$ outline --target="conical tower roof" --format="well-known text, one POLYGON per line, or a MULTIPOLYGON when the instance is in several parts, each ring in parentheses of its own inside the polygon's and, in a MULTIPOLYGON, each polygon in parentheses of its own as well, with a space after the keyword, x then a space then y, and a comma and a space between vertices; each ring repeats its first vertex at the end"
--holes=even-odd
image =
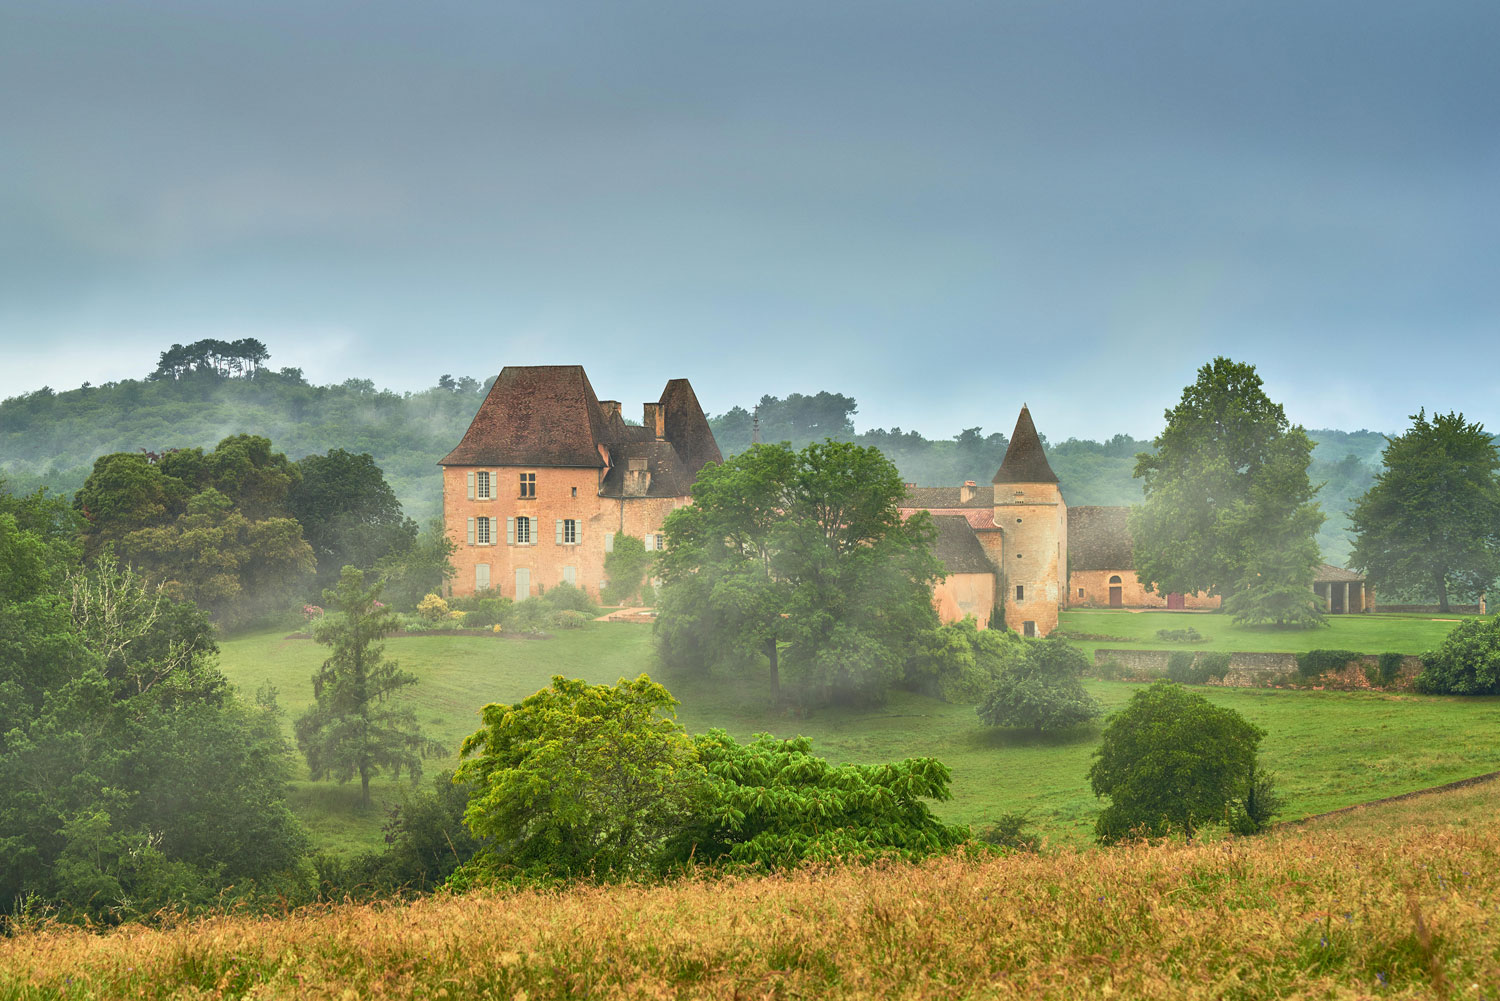
POLYGON ((1050 467, 1027 406, 1023 404, 1003 461, 992 482, 996 484, 1005 483, 1058 483, 1058 478, 1050 467))

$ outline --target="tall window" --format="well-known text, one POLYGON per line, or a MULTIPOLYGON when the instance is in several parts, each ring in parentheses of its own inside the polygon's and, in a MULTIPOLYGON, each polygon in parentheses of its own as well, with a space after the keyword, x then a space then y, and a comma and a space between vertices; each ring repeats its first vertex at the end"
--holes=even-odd
POLYGON ((520 487, 520 492, 519 496, 523 498, 533 498, 536 494, 536 474, 534 473, 521 473, 519 477, 520 487))
POLYGON ((493 544, 493 540, 491 523, 492 519, 485 517, 480 517, 476 519, 476 543, 479 545, 489 545, 493 544))
POLYGON ((1024 585, 1015 585, 1015 600, 1018 602, 1024 601, 1024 585))
POLYGON ((577 544, 578 540, 578 524, 576 520, 572 519, 565 519, 562 523, 562 540, 563 544, 577 544))
POLYGON ((492 499, 493 495, 492 488, 492 474, 488 471, 479 471, 476 475, 476 499, 487 500, 492 499))
POLYGON ((563 581, 567 584, 577 586, 577 568, 572 566, 565 566, 563 569, 563 581))
POLYGON ((516 544, 530 544, 532 541, 532 533, 531 520, 529 517, 521 516, 516 518, 515 522, 516 526, 516 544))

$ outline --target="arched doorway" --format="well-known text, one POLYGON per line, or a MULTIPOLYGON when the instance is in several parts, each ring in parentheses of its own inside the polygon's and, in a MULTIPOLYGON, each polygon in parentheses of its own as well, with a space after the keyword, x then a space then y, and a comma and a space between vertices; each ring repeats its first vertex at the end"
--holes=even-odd
POLYGON ((1122 578, 1118 575, 1112 575, 1109 579, 1109 607, 1114 608, 1123 608, 1123 595, 1122 578))

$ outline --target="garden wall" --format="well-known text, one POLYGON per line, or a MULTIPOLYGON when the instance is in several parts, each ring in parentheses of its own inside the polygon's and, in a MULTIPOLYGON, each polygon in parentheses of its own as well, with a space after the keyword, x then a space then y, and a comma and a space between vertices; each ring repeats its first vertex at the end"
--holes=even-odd
MULTIPOLYGON (((1237 652, 1231 654, 1229 669, 1223 680, 1209 684, 1227 687, 1308 687, 1345 690, 1373 689, 1366 672, 1378 669, 1379 656, 1375 655, 1360 655, 1337 671, 1310 678, 1300 677, 1296 653, 1237 652)), ((1122 666, 1126 678, 1134 680, 1153 680, 1165 676, 1169 659, 1175 650, 1099 649, 1095 653, 1096 668, 1112 660, 1122 666)), ((1406 656, 1391 690, 1409 690, 1422 665, 1420 657, 1406 656)))
POLYGON ((1450 604, 1448 612, 1443 613, 1437 604, 1390 604, 1383 602, 1379 602, 1374 610, 1383 613, 1404 613, 1464 615, 1468 616, 1484 614, 1479 604, 1450 604))

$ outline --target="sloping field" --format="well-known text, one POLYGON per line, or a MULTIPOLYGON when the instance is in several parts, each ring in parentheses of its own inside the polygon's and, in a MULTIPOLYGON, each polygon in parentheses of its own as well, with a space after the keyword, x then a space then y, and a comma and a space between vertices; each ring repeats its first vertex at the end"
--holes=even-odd
POLYGON ((336 906, 275 918, 218 917, 158 930, 135 926, 100 935, 74 930, 35 930, 0 941, 0 998, 828 998, 1085 998, 1180 999, 1496 997, 1500 976, 1500 782, 1368 810, 1262 838, 1190 846, 1168 845, 867 868, 828 868, 769 878, 696 879, 655 886, 610 886, 433 897, 406 905, 336 906))

